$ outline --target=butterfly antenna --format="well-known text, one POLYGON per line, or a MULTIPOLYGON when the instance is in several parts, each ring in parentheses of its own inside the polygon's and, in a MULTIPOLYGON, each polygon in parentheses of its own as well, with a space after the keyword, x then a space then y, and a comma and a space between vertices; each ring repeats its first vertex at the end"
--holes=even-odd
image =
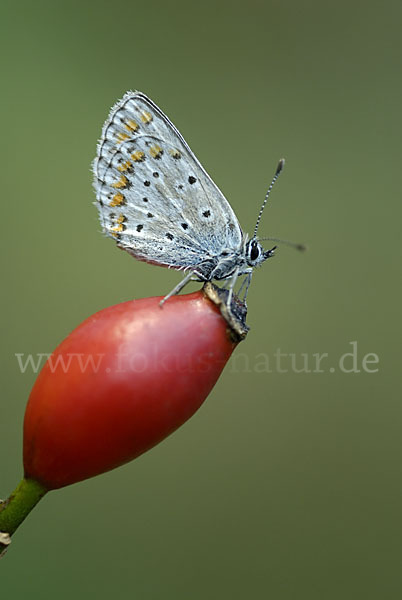
POLYGON ((259 213, 254 231, 253 237, 256 237, 256 235, 260 221, 271 191, 275 183, 279 176, 282 171, 285 164, 285 159, 281 158, 279 162, 274 176, 271 183, 265 196, 265 198, 259 213))
POLYGON ((283 244, 293 248, 300 251, 304 251, 307 250, 307 246, 301 243, 297 243, 286 240, 281 239, 272 237, 266 237, 264 238, 259 238, 259 241, 271 241, 283 244))

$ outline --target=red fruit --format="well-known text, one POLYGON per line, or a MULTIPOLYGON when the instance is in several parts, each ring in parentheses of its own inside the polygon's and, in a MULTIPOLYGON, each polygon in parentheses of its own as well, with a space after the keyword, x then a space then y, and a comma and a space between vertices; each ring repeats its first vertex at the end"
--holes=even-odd
POLYGON ((62 487, 99 474, 129 461, 155 445, 185 422, 200 406, 212 388, 236 345, 232 330, 220 313, 219 308, 200 291, 192 294, 173 297, 160 307, 160 298, 148 298, 126 302, 103 310, 88 318, 61 343, 47 362, 35 383, 28 402, 24 424, 24 457, 25 477, 36 480, 49 490, 62 487))

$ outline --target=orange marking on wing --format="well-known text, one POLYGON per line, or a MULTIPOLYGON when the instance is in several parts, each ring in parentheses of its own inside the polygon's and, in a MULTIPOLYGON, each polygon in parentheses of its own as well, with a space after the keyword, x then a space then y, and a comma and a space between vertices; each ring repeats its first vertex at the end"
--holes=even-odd
POLYGON ((117 220, 116 225, 112 228, 110 230, 112 234, 116 234, 120 233, 125 230, 125 226, 124 224, 127 219, 126 218, 124 215, 120 215, 118 219, 117 220))
POLYGON ((131 153, 131 158, 136 162, 140 162, 144 160, 145 156, 144 152, 140 151, 135 151, 132 155, 131 153))
POLYGON ((118 143, 121 143, 126 140, 129 139, 129 135, 126 134, 122 132, 118 132, 116 135, 116 137, 118 141, 118 143))
POLYGON ((123 172, 129 169, 132 165, 131 161, 127 160, 119 166, 117 167, 120 172, 123 172))
POLYGON ((143 111, 141 117, 142 122, 146 124, 147 124, 151 122, 153 118, 151 114, 152 113, 146 112, 148 111, 143 111))
POLYGON ((125 197, 120 192, 116 194, 115 194, 110 203, 109 204, 110 207, 113 207, 120 206, 125 203, 125 197))
POLYGON ((119 189, 125 188, 127 186, 128 180, 126 176, 122 175, 118 181, 113 184, 112 183, 112 187, 119 189))
POLYGON ((150 153, 153 158, 160 158, 163 152, 162 148, 158 145, 157 145, 150 147, 150 153))
POLYGON ((131 132, 134 132, 138 130, 139 126, 136 122, 132 120, 128 120, 125 124, 126 129, 131 132))

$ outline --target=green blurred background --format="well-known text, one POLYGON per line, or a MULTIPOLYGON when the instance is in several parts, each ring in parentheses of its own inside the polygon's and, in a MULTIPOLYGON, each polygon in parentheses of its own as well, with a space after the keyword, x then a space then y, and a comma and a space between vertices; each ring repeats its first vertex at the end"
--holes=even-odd
POLYGON ((1 469, 0 497, 7 497, 21 476, 22 422, 26 400, 36 375, 31 370, 21 375, 15 353, 49 353, 80 321, 101 308, 136 297, 166 294, 180 278, 177 273, 137 262, 100 234, 89 170, 101 127, 111 105, 128 89, 144 90, 168 114, 233 206, 244 230, 250 232, 278 159, 284 155, 288 162, 263 218, 260 235, 274 235, 308 243, 309 252, 302 255, 284 247, 254 277, 249 296, 249 334, 201 410, 176 433, 140 459, 113 472, 48 495, 17 533, 8 555, 0 564, 3 597, 69 599, 75 597, 160 599, 314 599, 397 598, 402 592, 402 543, 400 342, 401 102, 401 37, 402 7, 400 2, 280 2, 275 0, 240 2, 39 2, 1 3, 1 139, 2 206, 1 469), (275 366, 274 352, 294 353, 300 370, 304 354, 329 353, 321 373, 295 373, 285 359, 282 374, 275 366), (350 350, 355 340, 361 373, 339 372, 339 357, 350 350), (367 352, 379 355, 378 372, 368 374, 360 367, 367 352), (261 355, 271 357, 271 372, 261 372, 261 355))

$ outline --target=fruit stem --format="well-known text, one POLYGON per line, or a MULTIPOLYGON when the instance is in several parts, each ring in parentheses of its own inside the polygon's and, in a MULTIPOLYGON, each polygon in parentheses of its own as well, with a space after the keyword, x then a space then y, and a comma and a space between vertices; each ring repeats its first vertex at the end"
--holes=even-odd
POLYGON ((43 486, 33 479, 23 478, 17 487, 7 500, 0 502, 0 553, 7 548, 9 541, 9 536, 11 536, 47 491, 43 486))

